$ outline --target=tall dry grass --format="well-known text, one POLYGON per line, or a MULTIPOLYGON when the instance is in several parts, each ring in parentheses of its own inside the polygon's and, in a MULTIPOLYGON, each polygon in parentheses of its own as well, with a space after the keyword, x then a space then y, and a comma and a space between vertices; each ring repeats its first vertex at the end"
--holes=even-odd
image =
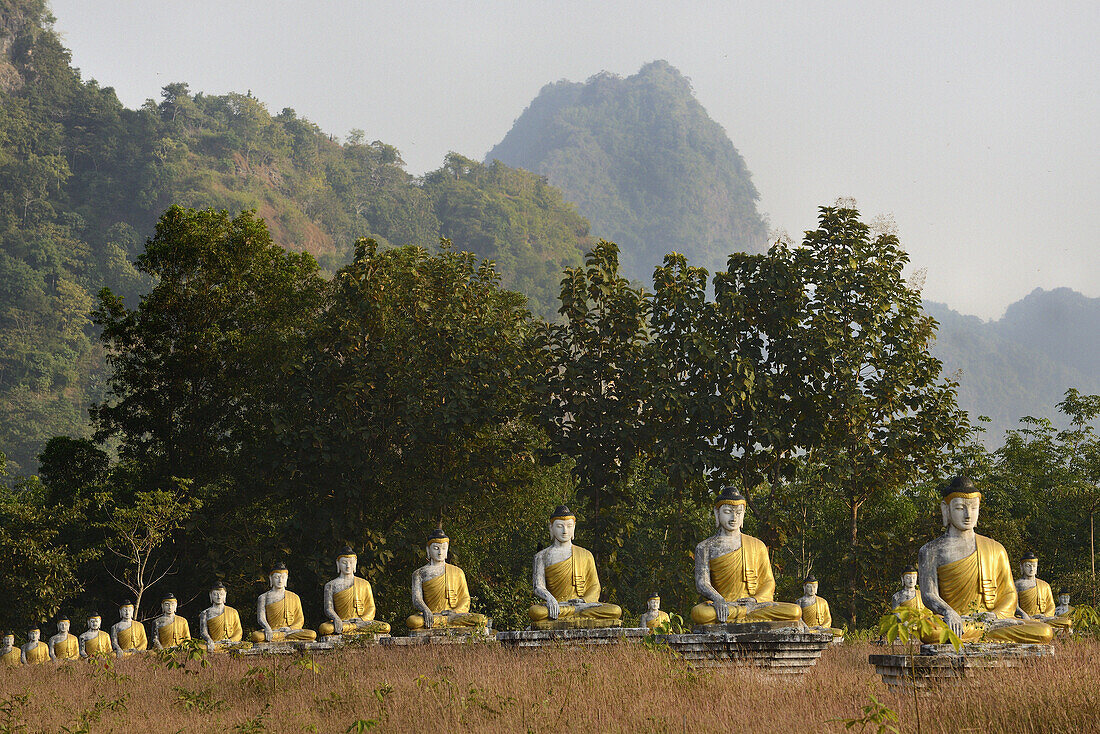
MULTIPOLYGON (((170 668, 152 656, 119 661, 109 671, 78 663, 0 671, 0 731, 57 732, 65 727, 93 732, 340 732, 362 730, 432 734, 466 731, 507 732, 710 732, 717 731, 790 732, 844 731, 843 724, 833 720, 857 717, 872 694, 899 715, 901 732, 915 731, 912 695, 887 690, 867 662, 867 655, 882 649, 853 643, 828 649, 816 667, 800 680, 772 679, 745 670, 696 672, 674 658, 636 645, 583 649, 507 650, 482 645, 395 649, 350 649, 311 658, 210 656, 208 668, 190 662, 188 671, 170 668)), ((938 694, 919 697, 924 732, 1083 732, 1100 730, 1100 642, 1059 645, 1055 659, 1038 661, 1022 669, 993 672, 938 694)))

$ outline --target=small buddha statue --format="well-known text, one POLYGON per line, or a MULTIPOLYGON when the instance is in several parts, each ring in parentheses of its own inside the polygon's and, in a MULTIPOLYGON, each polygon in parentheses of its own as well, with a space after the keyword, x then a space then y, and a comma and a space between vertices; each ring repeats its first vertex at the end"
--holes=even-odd
POLYGON ((21 651, 21 662, 25 665, 35 665, 44 663, 51 660, 48 645, 40 640, 41 630, 37 625, 28 630, 27 643, 22 646, 21 651))
POLYGON ((62 615, 57 618, 57 633, 48 640, 49 657, 53 660, 76 660, 80 659, 79 648, 79 642, 77 638, 69 633, 71 623, 67 616, 62 615))
POLYGON ((165 649, 175 647, 191 639, 189 624, 185 618, 176 614, 178 603, 173 593, 169 592, 162 597, 161 604, 162 615, 155 619, 153 623, 154 635, 154 648, 159 649, 165 649))
POLYGON ((316 639, 316 632, 304 628, 305 622, 301 603, 298 595, 286 589, 289 573, 285 563, 278 563, 272 569, 269 575, 270 590, 259 595, 257 603, 257 620, 263 630, 250 633, 250 640, 255 643, 278 641, 312 641, 316 639))
POLYGON ((322 636, 364 634, 387 634, 391 631, 389 623, 375 620, 376 608, 371 585, 367 580, 356 575, 358 557, 350 546, 346 546, 336 560, 337 577, 327 582, 324 587, 324 610, 330 621, 321 623, 318 631, 322 636))
POLYGON ((112 643, 110 635, 101 630, 102 620, 98 612, 93 612, 87 621, 87 630, 78 637, 79 651, 80 656, 86 659, 98 655, 106 655, 112 651, 112 643))
POLYGON ((135 609, 133 602, 127 600, 120 605, 119 610, 120 621, 113 625, 110 632, 112 647, 117 657, 126 657, 147 649, 148 643, 144 626, 134 619, 135 609))
POLYGON ((0 642, 0 665, 7 667, 18 667, 22 664, 21 659, 22 650, 14 645, 15 639, 14 634, 11 631, 5 632, 0 642))
POLYGON ((1037 578, 1038 558, 1033 552, 1029 552, 1021 558, 1020 568, 1021 578, 1015 580, 1014 584, 1018 595, 1017 615, 1026 620, 1036 620, 1045 622, 1058 629, 1070 626, 1067 619, 1057 617, 1055 600, 1049 584, 1044 580, 1037 578))
POLYGON ((660 609, 660 596, 655 592, 648 597, 647 602, 647 609, 640 617, 640 626, 646 628, 651 632, 662 625, 670 623, 670 618, 668 614, 660 609))
POLYGON ((576 522, 574 514, 563 504, 554 510, 549 519, 549 530, 552 540, 550 546, 536 553, 533 563, 533 593, 543 601, 528 608, 532 629, 596 628, 620 627, 622 611, 618 605, 599 603, 601 588, 593 556, 590 551, 573 544, 576 522))
POLYGON ((199 620, 201 637, 205 640, 209 652, 222 651, 242 640, 243 632, 239 616, 237 610, 226 605, 227 591, 223 582, 219 581, 214 584, 209 593, 211 605, 200 614, 199 620))
POLYGON ((813 630, 830 633, 835 637, 843 637, 843 630, 832 627, 831 612, 827 601, 817 595, 819 583, 813 575, 809 575, 804 579, 803 586, 804 595, 797 602, 802 610, 802 621, 813 630))
POLYGON ((891 606, 893 610, 904 607, 918 609, 925 609, 918 585, 918 572, 916 567, 910 565, 905 568, 901 575, 901 589, 891 597, 891 606))
MULTIPOLYGON (((965 642, 984 641, 1008 643, 1049 643, 1055 633, 1051 626, 1039 621, 1014 620, 1018 599, 1006 551, 1000 543, 975 532, 980 510, 981 492, 969 477, 956 477, 941 488, 941 513, 946 532, 922 547, 919 554, 919 574, 922 602, 933 612, 943 618, 949 628, 965 642)), ((922 638, 924 642, 941 644, 948 640, 944 630, 938 629, 922 638)))
POLYGON ((691 618, 696 625, 774 621, 799 622, 803 611, 798 604, 773 601, 775 583, 767 548, 760 540, 741 532, 746 506, 746 499, 734 488, 725 488, 717 497, 713 511, 717 532, 697 545, 695 551, 695 580, 697 590, 705 599, 691 610, 691 618))
POLYGON ((1072 619, 1074 608, 1070 603, 1070 593, 1064 588, 1059 590, 1057 597, 1057 603, 1054 614, 1058 617, 1066 619, 1072 619))
POLYGON ((426 548, 428 563, 413 572, 411 593, 413 606, 420 611, 407 618, 406 625, 410 631, 441 628, 466 631, 487 630, 489 620, 485 615, 470 612, 470 596, 464 570, 447 562, 449 551, 449 540, 442 528, 437 528, 429 536, 426 548))

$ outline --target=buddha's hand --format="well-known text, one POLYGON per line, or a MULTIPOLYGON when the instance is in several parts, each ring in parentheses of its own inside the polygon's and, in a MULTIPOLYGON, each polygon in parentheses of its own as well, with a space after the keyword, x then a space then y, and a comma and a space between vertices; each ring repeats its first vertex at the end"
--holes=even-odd
POLYGON ((558 602, 554 597, 546 601, 546 607, 547 605, 549 619, 554 620, 558 619, 560 612, 560 606, 558 602))
POLYGON ((430 609, 423 610, 421 615, 423 619, 425 629, 431 629, 433 625, 434 621, 434 615, 430 609))
POLYGON ((945 621, 949 629, 957 636, 962 636, 964 632, 964 628, 963 621, 960 615, 952 609, 949 609, 944 616, 945 621))
POLYGON ((727 621, 729 613, 729 605, 725 600, 713 602, 716 614, 717 621, 720 623, 724 623, 727 621))
POLYGON ((996 615, 992 613, 987 611, 988 612, 982 612, 976 615, 977 620, 984 623, 988 624, 993 623, 997 621, 996 615))
POLYGON ((273 641, 273 630, 269 627, 265 627, 264 630, 265 642, 269 642, 273 641))
POLYGON ((212 642, 208 642, 206 646, 207 652, 210 653, 214 653, 216 650, 216 645, 212 642))
POLYGON ((1019 610, 1019 614, 1020 618, 1024 621, 1030 621, 1033 619, 1032 616, 1022 610, 1019 610))
POLYGON ((342 634, 343 630, 344 624, 343 620, 339 618, 334 618, 333 623, 334 631, 336 635, 342 634))

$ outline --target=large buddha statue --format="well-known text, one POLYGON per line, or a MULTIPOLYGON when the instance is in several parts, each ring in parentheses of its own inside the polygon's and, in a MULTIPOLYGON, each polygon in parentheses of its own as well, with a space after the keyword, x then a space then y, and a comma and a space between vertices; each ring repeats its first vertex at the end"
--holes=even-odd
POLYGON ((1014 581, 1018 597, 1017 614, 1023 618, 1041 621, 1058 628, 1066 628, 1071 626, 1067 619, 1058 617, 1056 611, 1056 605, 1052 591, 1047 581, 1037 578, 1038 558, 1033 552, 1029 552, 1021 559, 1020 568, 1021 578, 1014 581))
POLYGON ((112 650, 111 636, 101 629, 102 619, 98 612, 93 612, 87 621, 87 630, 79 636, 78 641, 80 654, 83 659, 99 655, 108 655, 112 650))
POLYGON ((49 648, 46 643, 41 642, 40 637, 41 633, 38 626, 34 626, 28 632, 27 643, 22 646, 21 651, 21 662, 26 665, 35 665, 44 663, 50 660, 49 648))
POLYGON ((176 614, 178 603, 175 595, 170 592, 164 595, 161 601, 162 615, 155 619, 153 623, 155 649, 165 649, 175 647, 191 639, 189 624, 185 618, 176 614))
POLYGON ((199 618, 200 634, 205 641, 209 652, 221 651, 241 641, 243 636, 242 626, 237 610, 226 605, 227 591, 223 582, 219 581, 214 584, 209 593, 211 606, 202 611, 199 618))
POLYGON ((357 568, 357 557, 352 547, 346 546, 336 560, 337 577, 326 583, 324 587, 324 610, 330 621, 321 624, 318 631, 322 636, 364 634, 386 634, 390 632, 390 625, 383 621, 375 621, 376 608, 371 585, 366 579, 355 575, 357 568))
POLYGON ((750 622, 798 622, 803 610, 796 604, 773 601, 775 583, 767 548, 759 539, 741 533, 746 506, 745 498, 733 488, 725 488, 717 498, 713 509, 717 532, 697 545, 695 551, 695 586, 705 601, 692 608, 691 617, 696 625, 750 622))
POLYGON ((429 534, 426 550, 428 563, 414 571, 412 578, 412 604, 420 612, 407 617, 406 625, 410 631, 438 628, 468 630, 485 630, 489 624, 486 615, 470 612, 470 596, 464 570, 447 562, 449 551, 449 540, 441 527, 429 534))
POLYGON ((918 572, 916 567, 910 565, 905 568, 901 575, 901 589, 891 597, 891 606, 893 610, 903 608, 925 609, 918 585, 918 572))
MULTIPOLYGON (((949 628, 965 642, 980 641, 1015 643, 1048 643, 1053 635, 1053 628, 1042 622, 1013 619, 1018 600, 1006 551, 999 542, 975 533, 980 507, 981 493, 970 479, 957 476, 942 488, 941 513, 946 532, 922 547, 919 554, 919 570, 922 601, 932 611, 943 618, 949 628)), ((924 642, 943 643, 948 638, 942 629, 924 637, 924 642)))
POLYGON ((126 600, 119 608, 120 621, 113 625, 110 632, 112 647, 118 657, 125 657, 147 649, 148 643, 144 627, 141 623, 134 620, 135 608, 133 602, 126 600))
POLYGON ((79 648, 79 640, 69 632, 71 624, 67 616, 62 615, 57 618, 57 633, 50 637, 47 644, 50 658, 54 660, 76 660, 80 659, 79 648))
POLYGON ((813 630, 830 633, 835 637, 842 637, 844 633, 842 629, 832 627, 832 621, 831 612, 827 601, 817 595, 819 583, 813 575, 809 575, 804 579, 803 586, 804 595, 797 602, 801 608, 802 621, 813 630))
POLYGON ((533 563, 533 592, 544 603, 532 605, 528 610, 532 629, 600 628, 621 626, 622 610, 618 605, 599 603, 601 588, 593 556, 590 551, 573 544, 576 522, 575 515, 563 504, 555 509, 549 518, 549 530, 552 540, 550 546, 536 553, 533 563))
POLYGON ((14 646, 15 637, 13 633, 9 631, 4 633, 2 640, 0 640, 0 665, 7 667, 18 667, 22 664, 21 659, 21 649, 14 646))
POLYGON ((315 641, 317 635, 314 631, 304 628, 305 620, 299 596, 286 588, 289 575, 288 569, 284 563, 278 563, 272 569, 269 575, 270 590, 259 595, 257 603, 257 620, 263 630, 250 633, 250 640, 255 643, 278 641, 315 641))
POLYGON ((661 599, 657 593, 652 593, 647 600, 647 609, 640 617, 639 626, 645 628, 651 632, 662 625, 670 622, 670 618, 668 614, 660 609, 660 605, 661 599))

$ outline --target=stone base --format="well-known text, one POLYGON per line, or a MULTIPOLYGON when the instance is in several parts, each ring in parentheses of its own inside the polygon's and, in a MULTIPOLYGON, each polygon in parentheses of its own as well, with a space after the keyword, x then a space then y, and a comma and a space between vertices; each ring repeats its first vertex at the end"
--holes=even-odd
POLYGON ((1037 659, 1054 655, 1054 648, 1050 645, 995 643, 964 644, 961 651, 957 651, 950 645, 921 645, 920 652, 911 658, 907 655, 870 655, 868 659, 884 682, 890 687, 926 689, 956 683, 965 678, 973 671, 1020 666, 1037 659))
POLYGON ((231 649, 231 653, 242 655, 283 654, 290 654, 321 651, 330 651, 336 648, 339 644, 323 639, 319 641, 279 641, 259 643, 253 643, 250 648, 231 649))
MULTIPOLYGON (((768 674, 795 675, 803 673, 813 666, 826 648, 833 644, 834 636, 829 633, 803 631, 796 628, 787 628, 755 632, 750 631, 655 635, 656 643, 665 645, 694 667, 752 667, 768 674)), ((731 625, 744 628, 751 625, 731 625)))
POLYGON ((496 638, 499 643, 508 647, 521 647, 525 648, 561 645, 596 645, 617 644, 628 640, 639 641, 648 634, 647 628, 629 628, 616 627, 597 629, 565 629, 509 631, 497 633, 496 638))
POLYGON ((438 628, 415 630, 408 633, 409 637, 440 638, 457 638, 464 639, 472 637, 493 637, 495 640, 495 633, 491 628, 469 627, 460 627, 448 628, 438 628))
POLYGON ((781 630, 790 630, 802 632, 811 631, 800 619, 791 621, 765 621, 736 623, 722 623, 693 626, 692 634, 703 634, 708 635, 719 634, 765 633, 781 630))
POLYGON ((491 632, 487 635, 484 630, 474 630, 464 633, 455 633, 455 631, 441 630, 417 631, 406 637, 387 637, 379 643, 385 647, 404 647, 430 645, 498 645, 496 634, 491 632))
POLYGON ((319 642, 337 647, 354 646, 352 647, 365 646, 370 646, 378 644, 382 640, 388 638, 389 634, 356 633, 348 635, 328 635, 319 637, 319 642))
POLYGON ((532 631, 545 631, 586 629, 590 630, 601 629, 621 628, 622 624, 621 620, 590 619, 570 617, 563 619, 533 622, 527 630, 532 631))

